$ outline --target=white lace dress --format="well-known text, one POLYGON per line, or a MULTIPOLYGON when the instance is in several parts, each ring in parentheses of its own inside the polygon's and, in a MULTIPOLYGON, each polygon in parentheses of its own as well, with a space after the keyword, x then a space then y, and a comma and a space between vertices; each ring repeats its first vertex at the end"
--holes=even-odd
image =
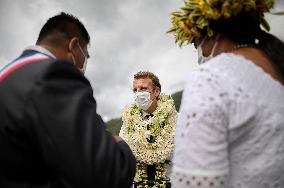
POLYGON ((224 53, 201 65, 195 70, 191 72, 187 80, 187 84, 183 93, 182 102, 177 124, 172 174, 171 177, 173 188, 284 188, 284 87, 261 69, 250 61, 243 57, 234 55, 229 53, 224 53))

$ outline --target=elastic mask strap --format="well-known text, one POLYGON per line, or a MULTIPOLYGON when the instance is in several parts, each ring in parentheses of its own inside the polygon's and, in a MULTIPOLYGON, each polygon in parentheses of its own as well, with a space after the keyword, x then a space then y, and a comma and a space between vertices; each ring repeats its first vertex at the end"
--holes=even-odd
POLYGON ((212 55, 213 57, 216 47, 217 47, 220 36, 220 34, 218 34, 218 36, 216 38, 215 43, 213 47, 210 55, 212 55))

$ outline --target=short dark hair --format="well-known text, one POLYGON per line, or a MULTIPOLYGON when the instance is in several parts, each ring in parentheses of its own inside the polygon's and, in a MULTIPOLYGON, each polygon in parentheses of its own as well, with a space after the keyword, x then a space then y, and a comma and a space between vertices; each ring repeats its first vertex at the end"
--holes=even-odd
POLYGON ((151 72, 147 71, 141 71, 137 72, 134 76, 134 79, 147 78, 151 79, 153 83, 153 85, 157 87, 161 90, 161 85, 159 81, 159 79, 156 75, 151 72))
POLYGON ((80 20, 76 17, 70 14, 63 12, 59 13, 61 14, 56 15, 53 17, 49 18, 42 28, 40 32, 36 44, 40 44, 42 40, 47 38, 48 36, 52 40, 52 44, 57 45, 60 43, 60 39, 64 39, 66 40, 70 39, 74 37, 78 37, 80 40, 82 45, 83 44, 89 44, 90 40, 90 37, 86 29, 80 20))

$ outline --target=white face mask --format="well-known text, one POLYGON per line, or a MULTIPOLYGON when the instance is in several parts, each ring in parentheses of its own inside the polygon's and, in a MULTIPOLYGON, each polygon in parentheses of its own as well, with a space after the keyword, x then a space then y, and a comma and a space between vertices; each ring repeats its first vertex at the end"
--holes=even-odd
POLYGON ((150 107, 153 101, 151 100, 150 93, 146 91, 139 92, 139 91, 135 93, 134 99, 139 109, 141 109, 145 111, 150 107))
MULTIPOLYGON (((78 42, 78 46, 84 57, 84 60, 83 67, 79 69, 83 74, 85 74, 87 63, 87 58, 81 47, 79 43, 78 42)), ((76 66, 76 61, 73 54, 72 53, 72 57, 74 65, 76 66)))
POLYGON ((216 39, 215 43, 209 56, 205 57, 203 54, 202 46, 205 41, 207 37, 205 37, 197 48, 198 54, 198 64, 202 64, 208 61, 214 57, 213 55, 215 51, 215 49, 218 43, 219 35, 216 39))

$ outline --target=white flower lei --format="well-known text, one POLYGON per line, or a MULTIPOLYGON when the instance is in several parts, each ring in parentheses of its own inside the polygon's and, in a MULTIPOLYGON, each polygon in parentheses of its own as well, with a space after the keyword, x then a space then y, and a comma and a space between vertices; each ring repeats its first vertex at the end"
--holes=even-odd
POLYGON ((135 156, 138 161, 151 165, 165 162, 170 155, 173 149, 175 132, 176 122, 177 113, 175 108, 173 99, 167 95, 159 95, 157 102, 157 109, 153 113, 153 117, 143 121, 141 113, 138 108, 136 104, 131 105, 130 107, 126 107, 123 112, 122 117, 123 123, 122 128, 123 138, 128 144, 135 156))

